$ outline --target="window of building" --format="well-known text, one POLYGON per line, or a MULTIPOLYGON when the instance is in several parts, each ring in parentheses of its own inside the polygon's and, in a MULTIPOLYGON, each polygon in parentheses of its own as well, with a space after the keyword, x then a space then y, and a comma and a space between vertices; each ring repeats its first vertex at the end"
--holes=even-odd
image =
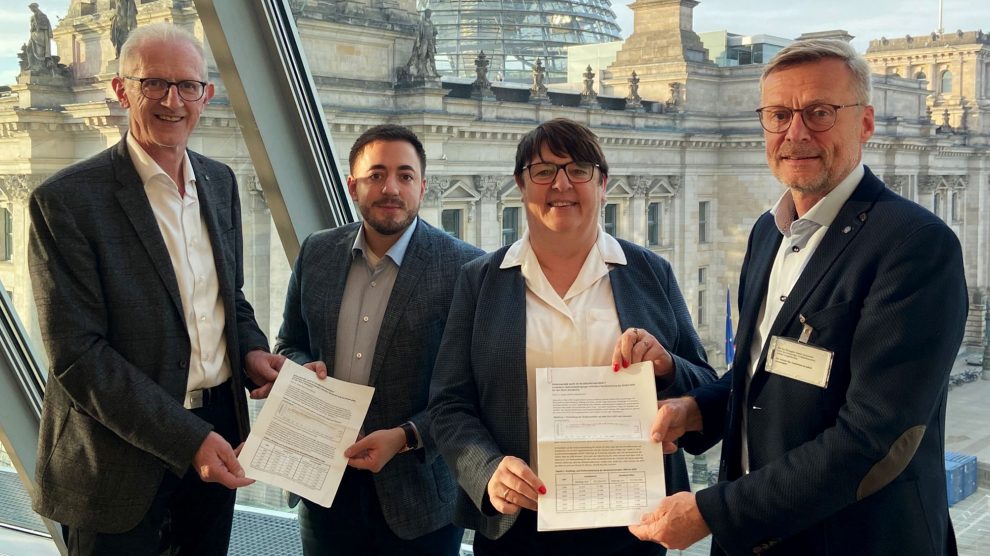
POLYGON ((648 235, 648 246, 656 246, 660 245, 660 231, 661 221, 660 203, 654 202, 648 205, 647 217, 648 235))
POLYGON ((698 243, 708 243, 710 239, 709 229, 710 225, 710 201, 699 201, 698 222, 698 243))
POLYGON ((962 221, 962 207, 963 195, 962 191, 951 191, 950 211, 951 221, 955 223, 962 221))
POLYGON ((461 239, 463 238, 462 223, 462 209, 443 209, 441 216, 441 225, 443 230, 454 237, 461 239))
POLYGON ((952 92, 952 88, 953 86, 952 81, 953 77, 951 71, 947 70, 941 74, 941 81, 940 92, 944 94, 952 92))
MULTIPOLYGON (((708 326, 706 314, 707 310, 707 289, 702 285, 698 285, 697 295, 696 318, 698 327, 708 326)), ((699 268, 699 277, 701 277, 703 268, 699 268)))
POLYGON ((603 227, 605 232, 614 237, 617 237, 618 228, 617 217, 617 204, 613 203, 605 204, 603 218, 603 227))
POLYGON ((2 240, 0 240, 0 261, 11 261, 13 254, 13 232, 12 215, 8 207, 0 207, 0 236, 2 236, 2 240))
POLYGON ((505 207, 502 212, 502 246, 510 245, 518 240, 520 234, 519 219, 520 207, 505 207))

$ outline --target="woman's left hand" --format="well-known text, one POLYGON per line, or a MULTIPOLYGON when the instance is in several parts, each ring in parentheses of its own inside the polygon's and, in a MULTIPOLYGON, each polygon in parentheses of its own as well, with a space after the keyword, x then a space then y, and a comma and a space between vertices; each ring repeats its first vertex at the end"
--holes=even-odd
POLYGON ((653 361, 655 377, 671 379, 674 372, 673 359, 668 352, 653 335, 641 328, 629 328, 620 336, 613 353, 613 369, 626 368, 631 364, 643 361, 653 361))

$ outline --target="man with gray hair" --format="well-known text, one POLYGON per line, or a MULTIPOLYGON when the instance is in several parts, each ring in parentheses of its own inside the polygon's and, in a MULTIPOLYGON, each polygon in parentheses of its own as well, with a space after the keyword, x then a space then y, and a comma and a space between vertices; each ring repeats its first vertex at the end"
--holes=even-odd
POLYGON ((134 29, 121 50, 120 73, 111 81, 114 94, 129 116, 127 136, 114 146, 51 177, 32 194, 30 201, 29 263, 41 330, 50 361, 41 426, 34 510, 62 524, 70 554, 227 554, 236 488, 250 484, 236 458, 235 448, 246 438, 249 426, 245 393, 246 384, 265 385, 252 391, 252 397, 264 397, 285 358, 268 353, 268 344, 243 293, 242 242, 238 189, 231 168, 186 149, 188 140, 213 92, 201 44, 192 34, 165 22, 134 29))
POLYGON ((846 42, 807 40, 788 45, 765 69, 761 81, 761 106, 757 111, 765 133, 767 160, 773 174, 787 189, 773 208, 758 219, 752 231, 740 277, 737 346, 732 368, 720 381, 671 400, 662 401, 651 433, 668 451, 676 440, 691 453, 701 453, 723 439, 720 482, 702 491, 672 495, 630 530, 639 537, 681 550, 712 533, 712 554, 956 554, 956 547, 948 512, 943 463, 947 381, 964 332, 968 303, 960 245, 954 233, 932 213, 890 191, 862 162, 862 150, 875 130, 868 64, 846 42))

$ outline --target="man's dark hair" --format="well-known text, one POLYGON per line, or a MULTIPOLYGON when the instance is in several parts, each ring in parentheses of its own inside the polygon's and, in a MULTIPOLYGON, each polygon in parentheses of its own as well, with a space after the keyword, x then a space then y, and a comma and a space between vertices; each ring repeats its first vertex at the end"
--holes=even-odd
POLYGON ((518 144, 513 175, 518 176, 522 174, 524 166, 528 165, 540 152, 544 146, 558 156, 568 156, 575 161, 598 164, 602 175, 608 175, 608 166, 596 135, 584 125, 568 119, 558 118, 542 123, 525 135, 518 144))
POLYGON ((356 160, 366 146, 375 141, 405 141, 413 146, 420 160, 421 166, 421 174, 425 177, 426 161, 426 154, 423 146, 416 134, 406 127, 392 124, 381 124, 367 130, 358 137, 352 147, 349 154, 349 165, 352 172, 356 160))

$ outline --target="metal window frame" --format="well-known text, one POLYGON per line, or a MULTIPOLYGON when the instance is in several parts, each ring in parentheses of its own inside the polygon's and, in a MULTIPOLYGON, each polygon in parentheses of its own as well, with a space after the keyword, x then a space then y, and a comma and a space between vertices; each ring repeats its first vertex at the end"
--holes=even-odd
MULTIPOLYGON (((315 231, 354 221, 356 214, 341 173, 326 120, 287 0, 193 0, 219 69, 242 133, 290 264, 294 261, 303 238, 315 231)), ((41 364, 4 288, 0 285, 0 429, 0 437, 26 489, 33 495, 37 445, 45 379, 41 364)), ((67 554, 59 523, 43 519, 60 553, 67 554)))
POLYGON ((294 262, 302 240, 312 232, 355 221, 356 213, 337 163, 337 158, 326 119, 287 0, 193 0, 221 75, 277 230, 290 263, 294 262), (225 34, 224 29, 237 31, 225 34))

